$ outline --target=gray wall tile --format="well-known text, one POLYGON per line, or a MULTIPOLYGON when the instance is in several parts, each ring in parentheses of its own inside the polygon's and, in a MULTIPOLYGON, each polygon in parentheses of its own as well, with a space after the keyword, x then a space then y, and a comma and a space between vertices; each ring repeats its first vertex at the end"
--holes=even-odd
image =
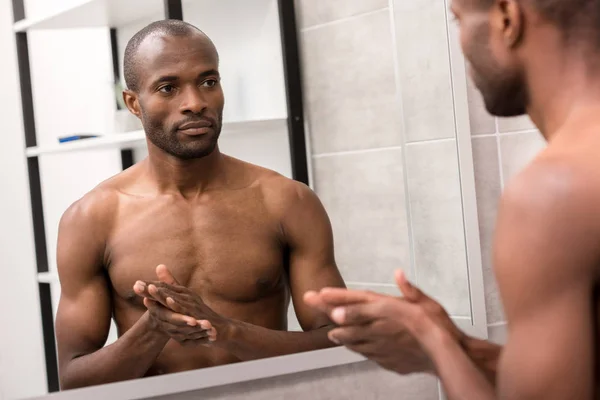
POLYGON ((454 137, 454 114, 446 19, 446 7, 443 1, 427 0, 394 0, 394 13, 399 72, 407 142, 454 137))
POLYGON ((496 119, 487 112, 482 96, 475 86, 471 79, 467 79, 467 89, 470 123, 471 131, 472 135, 491 134, 496 132, 496 119))
POLYGON ((539 152, 545 148, 546 143, 541 135, 537 132, 529 132, 507 135, 501 135, 500 140, 502 159, 501 159, 504 182, 505 187, 508 182, 530 162, 539 152))
POLYGON ((407 266, 409 261, 407 228, 403 179, 402 156, 400 148, 379 151, 314 158, 315 190, 329 214, 333 227, 337 262, 345 280, 357 282, 392 283, 394 269, 407 266))
POLYGON ((438 393, 437 380, 433 377, 426 375, 402 376, 384 370, 369 361, 349 365, 300 373, 262 380, 254 381, 171 396, 154 397, 154 400, 184 400, 201 398, 207 400, 226 399, 230 400, 279 399, 291 400, 300 399, 331 400, 364 399, 374 400, 395 398, 400 394, 403 400, 438 400, 438 393))
POLYGON ((507 334, 507 324, 498 324, 500 325, 488 326, 488 337, 491 342, 502 345, 506 344, 507 334))
POLYGON ((425 291, 440 301, 453 316, 470 316, 470 307, 463 219, 456 140, 408 145, 406 150, 410 209, 412 219, 413 237, 418 285, 425 291))
POLYGON ((488 324, 504 320, 504 316, 493 269, 492 256, 493 238, 496 221, 498 204, 501 193, 501 186, 498 155, 497 141, 496 137, 481 137, 472 139, 475 170, 475 180, 482 260, 488 324))
POLYGON ((388 7, 388 0, 296 0, 295 3, 300 27, 304 28, 329 22, 349 17, 388 7))
POLYGON ((535 126, 529 117, 530 116, 524 115, 524 116, 508 118, 498 118, 498 124, 499 132, 503 133, 526 130, 533 130, 537 128, 535 126))
POLYGON ((322 27, 302 33, 302 49, 304 80, 312 147, 312 154, 318 154, 342 151, 396 146, 401 144, 400 120, 400 110, 396 95, 396 91, 389 10, 385 10, 336 24, 322 27))

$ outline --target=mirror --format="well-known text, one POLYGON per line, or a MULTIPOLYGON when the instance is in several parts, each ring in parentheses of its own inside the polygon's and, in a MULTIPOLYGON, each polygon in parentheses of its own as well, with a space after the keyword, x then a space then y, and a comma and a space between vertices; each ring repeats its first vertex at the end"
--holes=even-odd
MULTIPOLYGON (((486 327, 464 63, 454 27, 449 23, 443 6, 415 7, 411 1, 393 0, 393 7, 373 11, 371 17, 387 25, 392 13, 392 30, 377 37, 350 18, 345 36, 337 35, 334 23, 326 29, 314 29, 321 14, 298 11, 299 59, 294 58, 295 38, 288 33, 296 27, 277 0, 207 0, 180 2, 184 20, 204 30, 218 50, 225 103, 219 147, 223 153, 272 170, 290 179, 301 176, 303 163, 308 166, 309 186, 316 193, 331 223, 336 263, 346 287, 399 295, 393 280, 394 269, 401 268, 425 291, 441 302, 461 327, 474 335, 485 336, 486 327), (295 69, 302 69, 302 90, 296 84, 295 69), (298 104, 304 104, 304 114, 298 114, 298 104), (424 34, 419 42, 410 39, 424 34), (307 152, 300 145, 306 140, 307 152)), ((26 19, 15 24, 14 30, 27 33, 36 144, 29 143, 25 152, 30 174, 39 170, 40 204, 33 203, 36 244, 45 241, 47 255, 40 251, 31 266, 39 286, 29 311, 40 314, 37 336, 44 343, 35 362, 43 368, 38 387, 20 390, 23 398, 58 389, 54 328, 62 287, 57 274, 58 223, 69 206, 102 182, 149 157, 142 125, 123 105, 114 81, 124 86, 123 58, 126 44, 133 35, 149 23, 164 18, 164 1, 154 0, 119 2, 93 0, 49 2, 25 0, 26 19), (101 136, 59 143, 59 137, 76 135, 101 136)), ((274 360, 272 375, 314 367, 356 360, 339 348, 315 349, 288 360, 304 360, 289 366, 284 359, 274 360)), ((274 330, 303 331, 289 294, 291 276, 286 276, 278 300, 267 302, 281 317, 274 330)), ((195 364, 180 358, 169 362, 168 376, 184 370, 216 375, 213 366, 226 365, 243 372, 230 379, 255 378, 240 360, 195 364)), ((261 276, 237 269, 226 282, 208 275, 201 283, 223 296, 227 284, 232 291, 244 290, 247 278, 260 283, 261 276)), ((153 270, 135 278, 127 269, 107 271, 106 288, 114 294, 137 279, 150 279, 153 270)), ((146 256, 163 245, 128 230, 132 243, 144 243, 146 256)), ((242 301, 224 308, 215 297, 208 304, 241 316, 249 306, 242 301)), ((121 334, 113 319, 104 346, 115 344, 121 334)), ((116 307, 135 308, 132 298, 113 306, 113 318, 118 311, 116 307)), ((230 251, 244 251, 232 239, 230 251)), ((319 278, 311 275, 306 279, 312 283, 319 278)), ((167 228, 149 225, 145 230, 167 228)), ((230 237, 240 236, 232 229, 230 237)))

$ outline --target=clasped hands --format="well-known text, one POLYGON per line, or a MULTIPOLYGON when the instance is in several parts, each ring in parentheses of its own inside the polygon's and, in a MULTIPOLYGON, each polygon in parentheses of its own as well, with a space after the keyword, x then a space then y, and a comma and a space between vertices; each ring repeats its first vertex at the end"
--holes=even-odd
POLYGON ((210 345, 226 333, 228 320, 215 312, 205 304, 197 294, 177 282, 165 265, 159 265, 156 269, 158 281, 137 281, 134 285, 134 292, 139 296, 143 297, 143 302, 148 311, 152 328, 163 333, 184 346, 203 345, 210 345))

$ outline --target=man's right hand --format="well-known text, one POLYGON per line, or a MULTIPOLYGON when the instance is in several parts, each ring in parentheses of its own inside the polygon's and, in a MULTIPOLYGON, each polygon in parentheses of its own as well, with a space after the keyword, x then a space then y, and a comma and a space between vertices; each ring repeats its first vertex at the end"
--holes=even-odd
POLYGON ((374 361, 384 368, 403 374, 419 372, 434 372, 434 367, 428 353, 420 341, 434 325, 445 332, 457 342, 461 344, 466 340, 466 336, 456 326, 441 305, 407 282, 403 274, 398 274, 397 280, 404 297, 394 297, 366 291, 354 291, 336 288, 323 289, 320 293, 307 292, 305 296, 306 303, 315 308, 328 314, 338 327, 329 332, 330 339, 335 343, 342 344, 374 361), (416 315, 409 321, 408 316, 416 315))
MULTIPOLYGON (((191 317, 174 312, 158 302, 145 297, 143 301, 148 311, 148 321, 152 330, 159 332, 185 346, 191 346, 209 344, 209 338, 210 326, 204 326, 206 322, 197 320, 191 317)), ((136 282, 134 289, 135 293, 142 296, 146 290, 142 282, 136 282)))

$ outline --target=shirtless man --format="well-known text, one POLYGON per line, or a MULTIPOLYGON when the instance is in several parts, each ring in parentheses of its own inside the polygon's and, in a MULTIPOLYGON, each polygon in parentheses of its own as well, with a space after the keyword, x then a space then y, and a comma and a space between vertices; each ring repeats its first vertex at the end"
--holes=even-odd
POLYGON ((65 213, 60 222, 57 257, 61 288, 56 324, 61 389, 81 387, 329 347, 333 345, 326 336, 331 324, 326 314, 314 311, 302 302, 304 292, 330 286, 345 287, 334 260, 331 226, 322 204, 308 187, 273 172, 221 154, 218 147, 224 101, 218 70, 218 53, 208 37, 190 24, 167 20, 153 23, 136 34, 127 45, 124 62, 127 87, 123 97, 130 111, 141 119, 147 136, 148 158, 104 182, 73 204, 65 213), (290 294, 303 332, 287 332, 287 316, 290 294), (112 316, 120 337, 112 344, 105 346, 112 316))
POLYGON ((329 332, 331 339, 374 360, 386 368, 402 373, 430 371, 440 377, 449 399, 550 399, 580 400, 600 397, 600 296, 600 29, 600 0, 452 0, 452 10, 460 26, 462 47, 471 67, 470 72, 485 101, 488 112, 498 116, 514 116, 528 113, 550 145, 508 185, 502 197, 497 223, 494 247, 495 268, 508 323, 508 340, 504 348, 466 336, 452 322, 441 306, 409 283, 400 271, 396 277, 404 299, 370 293, 331 289, 307 293, 305 300, 317 309, 328 312, 339 327, 329 332))

